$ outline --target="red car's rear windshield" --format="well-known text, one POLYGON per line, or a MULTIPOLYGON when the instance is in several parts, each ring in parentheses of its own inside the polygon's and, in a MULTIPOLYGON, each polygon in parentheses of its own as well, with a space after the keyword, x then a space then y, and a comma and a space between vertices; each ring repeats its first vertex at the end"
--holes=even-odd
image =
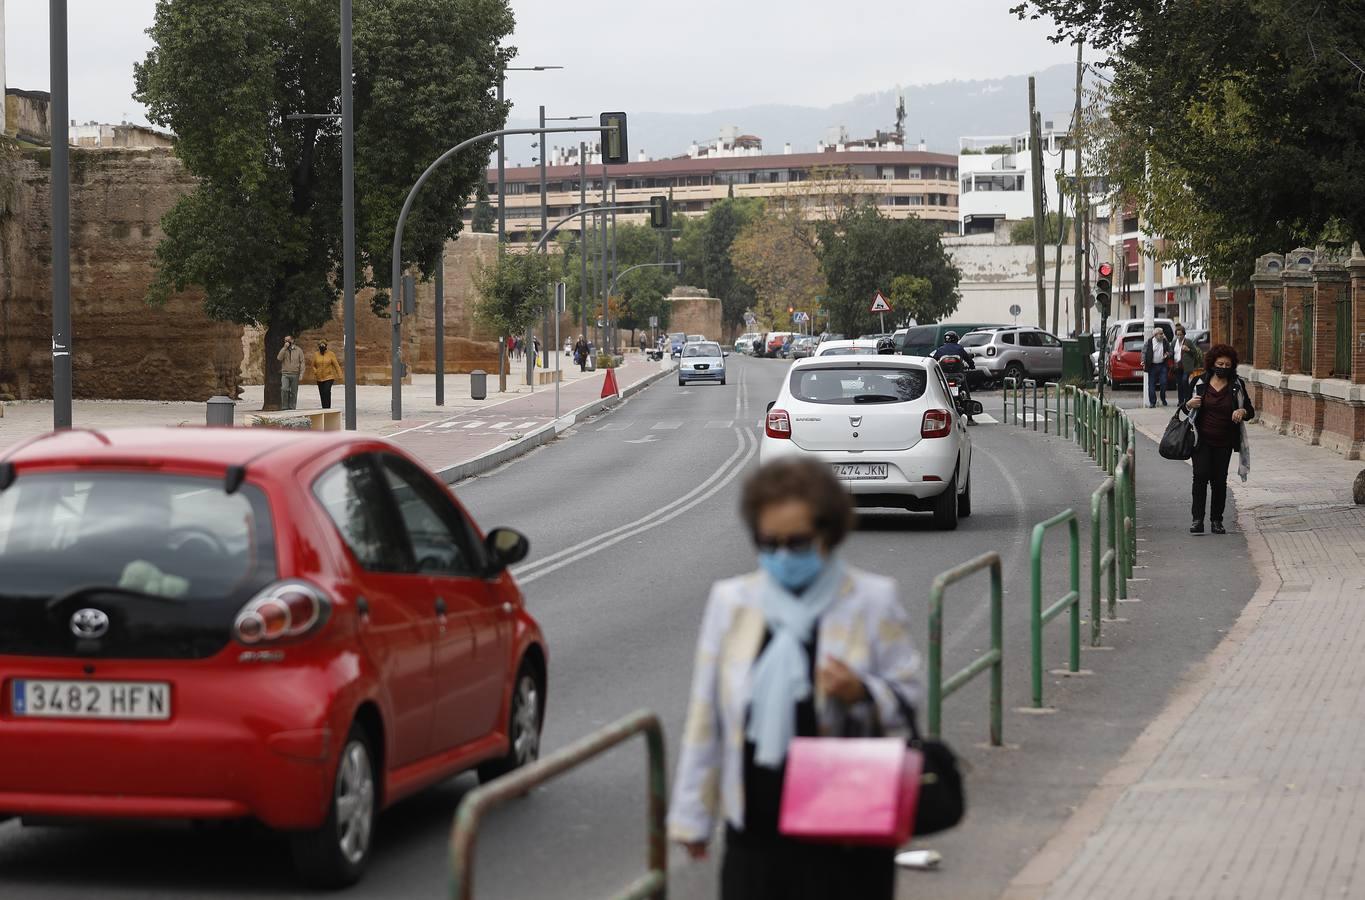
POLYGON ((232 602, 270 582, 276 575, 273 533, 265 496, 248 483, 229 495, 223 480, 156 473, 77 471, 21 473, 0 497, 0 607, 16 598, 59 597, 81 589, 108 588, 186 604, 232 602))

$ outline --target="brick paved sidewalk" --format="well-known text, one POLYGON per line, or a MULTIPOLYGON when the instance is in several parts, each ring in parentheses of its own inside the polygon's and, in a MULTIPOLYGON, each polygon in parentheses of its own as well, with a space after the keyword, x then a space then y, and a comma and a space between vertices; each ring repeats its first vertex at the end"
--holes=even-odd
MULTIPOLYGON (((1355 863, 1365 849, 1365 767, 1360 762, 1365 738, 1365 509, 1353 506, 1350 486, 1363 464, 1254 426, 1251 430, 1252 470, 1248 484, 1231 477, 1240 528, 1245 532, 1261 586, 1232 631, 1062 830, 1014 881, 1004 897, 1073 900, 1139 898, 1305 898, 1365 896, 1365 869, 1355 863)), ((1171 410, 1129 411, 1143 431, 1158 438, 1171 410)), ((1189 602, 1218 587, 1200 582, 1196 563, 1174 562, 1191 570, 1189 602)), ((1191 554, 1230 539, 1207 535, 1190 541, 1191 554)), ((1155 477, 1159 461, 1152 460, 1141 477, 1155 477)))

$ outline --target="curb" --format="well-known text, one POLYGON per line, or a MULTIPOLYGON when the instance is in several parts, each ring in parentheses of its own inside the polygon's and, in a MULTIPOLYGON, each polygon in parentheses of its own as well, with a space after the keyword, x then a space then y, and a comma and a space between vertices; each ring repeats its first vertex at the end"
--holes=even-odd
POLYGON ((438 470, 435 474, 450 485, 487 472, 552 441, 583 418, 610 410, 657 382, 674 373, 670 367, 648 376, 624 389, 619 397, 594 400, 569 412, 553 422, 543 426, 514 441, 488 451, 463 462, 438 470))

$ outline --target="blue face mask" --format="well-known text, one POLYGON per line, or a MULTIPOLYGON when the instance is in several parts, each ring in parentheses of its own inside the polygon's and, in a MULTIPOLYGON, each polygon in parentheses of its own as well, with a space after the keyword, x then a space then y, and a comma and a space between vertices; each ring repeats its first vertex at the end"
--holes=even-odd
POLYGON ((796 592, 806 588, 817 579, 826 566, 826 559, 814 548, 796 553, 787 549, 759 553, 759 565, 780 585, 789 591, 796 592))

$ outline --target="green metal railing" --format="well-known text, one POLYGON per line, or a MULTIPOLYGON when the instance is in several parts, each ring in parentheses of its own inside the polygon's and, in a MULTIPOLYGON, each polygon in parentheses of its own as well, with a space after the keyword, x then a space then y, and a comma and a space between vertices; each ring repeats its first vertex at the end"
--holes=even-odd
POLYGON ((1091 603, 1090 607, 1091 625, 1091 646, 1099 646, 1101 641, 1102 598, 1101 593, 1102 581, 1107 580, 1110 619, 1116 617, 1119 545, 1115 478, 1106 479, 1091 497, 1091 603), (1101 514, 1102 500, 1107 507, 1108 516, 1107 527, 1103 527, 1101 514), (1107 535, 1108 549, 1102 549, 1102 533, 1107 535))
POLYGON ((1031 547, 1031 605, 1032 691, 1034 708, 1041 708, 1043 704, 1043 657, 1042 634, 1043 626, 1064 611, 1070 611, 1070 641, 1069 670, 1077 673, 1080 669, 1080 574, 1079 525, 1074 511, 1069 509, 1036 525, 1033 529, 1031 547), (1069 533, 1070 591, 1044 610, 1042 594, 1042 553, 1045 535, 1049 528, 1067 524, 1069 533))
POLYGON ((932 583, 929 610, 928 713, 928 733, 936 738, 941 732, 942 701, 983 671, 990 669, 990 741, 993 746, 1002 746, 1003 690, 1003 662, 1002 563, 998 553, 989 552, 938 575, 932 583), (945 681, 942 676, 942 615, 943 597, 946 587, 984 569, 989 569, 991 586, 991 649, 945 681))
POLYGON ((553 754, 477 788, 465 796, 458 809, 451 842, 453 872, 451 894, 453 900, 472 900, 475 839, 481 822, 487 812, 584 763, 641 734, 645 736, 648 755, 649 796, 648 801, 648 872, 617 894, 614 900, 667 900, 667 849, 665 832, 666 798, 665 753, 662 728, 656 714, 642 709, 599 730, 553 754))

